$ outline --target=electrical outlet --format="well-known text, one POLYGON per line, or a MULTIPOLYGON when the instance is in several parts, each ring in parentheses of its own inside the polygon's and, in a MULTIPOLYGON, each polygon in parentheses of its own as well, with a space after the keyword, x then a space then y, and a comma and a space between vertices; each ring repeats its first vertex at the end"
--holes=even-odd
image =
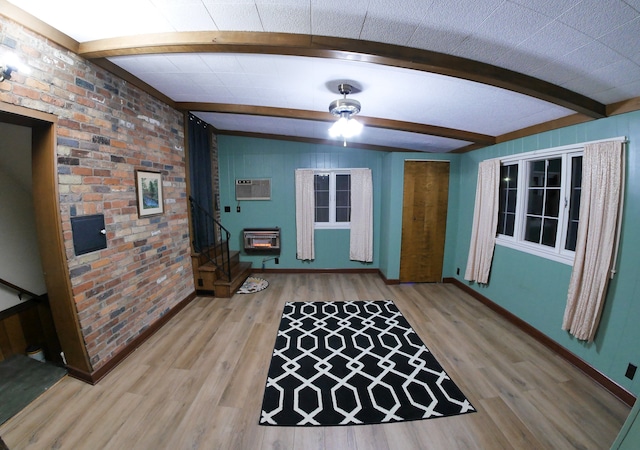
POLYGON ((633 380, 634 377, 637 369, 637 366, 633 365, 634 364, 629 363, 625 375, 628 379, 633 380))
POLYGON ((238 213, 242 212, 241 211, 241 207, 239 206, 237 206, 236 211, 238 213))
POLYGON ((231 210, 230 206, 225 206, 224 208, 224 212, 229 213, 231 210))
POLYGON ((279 264, 279 258, 275 258, 275 264, 279 264))
POLYGON ((459 275, 460 275, 460 268, 457 268, 456 274, 459 275))

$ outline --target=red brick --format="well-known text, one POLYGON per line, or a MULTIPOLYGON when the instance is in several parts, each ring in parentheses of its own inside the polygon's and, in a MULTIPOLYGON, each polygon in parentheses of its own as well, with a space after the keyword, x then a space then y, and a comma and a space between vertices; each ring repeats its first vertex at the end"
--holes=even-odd
MULTIPOLYGON (((93 175, 93 169, 85 167, 81 167, 77 166, 79 167, 72 167, 71 172, 71 173, 75 175, 79 175, 88 176, 93 175)), ((85 178, 83 181, 86 183, 88 183, 85 178)))
POLYGON ((127 148, 127 144, 124 142, 113 139, 111 141, 111 145, 112 147, 125 149, 127 148))
MULTIPOLYGON (((103 179, 101 177, 89 176, 85 176, 83 179, 83 183, 87 185, 96 185, 102 184, 103 179)), ((93 170, 89 169, 89 174, 87 175, 92 175, 92 171, 93 170)))
POLYGON ((26 88, 18 84, 13 84, 13 90, 12 88, 13 94, 14 94, 21 97, 26 97, 32 99, 39 99, 40 97, 40 92, 34 89, 26 88))

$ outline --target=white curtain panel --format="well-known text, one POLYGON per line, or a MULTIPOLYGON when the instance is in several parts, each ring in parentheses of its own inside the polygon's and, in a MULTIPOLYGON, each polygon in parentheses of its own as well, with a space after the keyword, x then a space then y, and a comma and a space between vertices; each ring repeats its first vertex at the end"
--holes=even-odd
POLYGON ((623 174, 623 142, 616 141, 586 144, 583 156, 581 201, 580 206, 578 232, 575 256, 562 328, 579 339, 590 342, 594 339, 603 307, 616 247, 623 174))
POLYGON ((373 262, 373 206, 372 177, 370 169, 351 169, 351 213, 350 236, 350 259, 356 261, 369 262, 373 262))
POLYGON ((484 284, 488 283, 494 250, 497 227, 500 172, 500 163, 498 159, 482 161, 479 165, 476 194, 470 247, 465 275, 466 280, 484 284))
POLYGON ((302 260, 312 260, 315 258, 314 247, 314 222, 315 210, 314 187, 314 171, 310 169, 296 169, 295 174, 296 219, 296 241, 297 247, 296 258, 302 260))

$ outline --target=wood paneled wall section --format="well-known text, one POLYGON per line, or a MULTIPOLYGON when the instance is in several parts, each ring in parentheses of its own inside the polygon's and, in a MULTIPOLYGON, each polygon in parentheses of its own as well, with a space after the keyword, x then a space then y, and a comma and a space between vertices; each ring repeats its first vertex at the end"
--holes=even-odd
POLYGON ((47 301, 32 299, 4 311, 0 311, 0 362, 16 354, 25 354, 28 345, 39 345, 43 350, 48 361, 61 362, 60 352, 61 348, 56 333, 50 309, 47 301))

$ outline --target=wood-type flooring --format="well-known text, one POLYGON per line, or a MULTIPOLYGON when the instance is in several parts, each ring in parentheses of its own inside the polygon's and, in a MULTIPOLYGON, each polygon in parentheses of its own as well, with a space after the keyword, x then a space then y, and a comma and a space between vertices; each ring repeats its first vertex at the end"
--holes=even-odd
POLYGON ((0 428, 0 435, 10 449, 297 449, 381 449, 609 449, 630 409, 583 373, 452 284, 404 284, 387 286, 376 274, 297 274, 263 273, 270 286, 264 291, 225 299, 200 297, 195 299, 94 387, 67 376, 0 428), (285 301, 383 300, 392 299, 429 349, 479 412, 475 414, 391 424, 326 427, 275 427, 258 425, 263 389, 280 318, 285 301))

